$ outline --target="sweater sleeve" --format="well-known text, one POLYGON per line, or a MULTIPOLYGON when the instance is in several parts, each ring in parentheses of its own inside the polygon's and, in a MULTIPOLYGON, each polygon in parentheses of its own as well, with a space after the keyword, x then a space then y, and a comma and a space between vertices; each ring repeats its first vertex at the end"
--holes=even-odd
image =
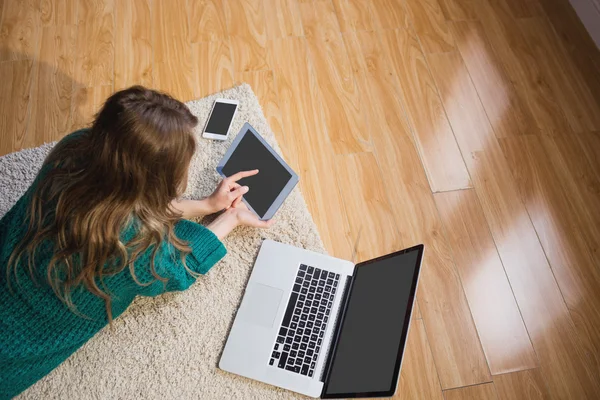
MULTIPOLYGON (((155 279, 150 270, 150 260, 152 256, 152 247, 138 258, 134 264, 137 280, 142 284, 138 286, 138 294, 145 296, 156 296, 165 292, 176 291, 183 291, 197 280, 184 266, 181 260, 180 252, 170 243, 164 241, 156 253, 155 262, 156 271, 161 277, 166 278, 166 282, 155 279)), ((175 233, 177 237, 188 242, 192 252, 186 256, 185 260, 188 269, 197 274, 206 274, 210 269, 214 265, 226 255, 226 249, 219 239, 208 229, 201 225, 187 220, 181 220, 175 226, 175 233)))

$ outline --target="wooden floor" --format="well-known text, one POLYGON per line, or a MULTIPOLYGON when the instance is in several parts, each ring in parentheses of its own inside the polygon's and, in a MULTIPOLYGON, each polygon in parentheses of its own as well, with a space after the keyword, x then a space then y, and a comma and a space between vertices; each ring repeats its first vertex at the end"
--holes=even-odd
POLYGON ((290 163, 301 175, 301 189, 330 253, 350 259, 359 230, 358 258, 362 260, 423 242, 426 246, 424 267, 397 399, 599 399, 600 393, 600 54, 565 0, 0 0, 0 155, 59 138, 89 121, 92 114, 112 91, 138 83, 167 91, 185 102, 248 81, 256 93, 290 163))

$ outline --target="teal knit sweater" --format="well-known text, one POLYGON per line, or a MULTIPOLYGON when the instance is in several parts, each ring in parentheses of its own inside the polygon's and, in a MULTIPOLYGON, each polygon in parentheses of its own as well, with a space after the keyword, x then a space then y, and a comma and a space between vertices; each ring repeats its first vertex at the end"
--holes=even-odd
MULTIPOLYGON (((33 184, 7 214, 0 221, 0 399, 12 398, 49 373, 108 324, 104 301, 84 289, 74 291, 71 296, 78 311, 89 318, 82 317, 74 313, 56 297, 49 285, 40 280, 36 286, 23 267, 18 268, 18 286, 13 285, 13 293, 7 288, 6 266, 11 253, 25 233, 25 213, 36 185, 44 174, 40 173, 33 184)), ((137 259, 134 265, 138 280, 149 285, 141 286, 136 284, 127 267, 121 273, 104 279, 112 296, 112 314, 115 319, 126 310, 136 296, 156 296, 168 291, 181 291, 187 289, 195 280, 185 269, 180 260, 179 251, 166 241, 160 245, 155 261, 158 274, 169 279, 166 284, 155 280, 150 271, 149 265, 152 247, 137 259)), ((201 225, 183 219, 175 225, 176 236, 189 242, 192 251, 186 258, 186 265, 194 271, 203 275, 226 254, 226 249, 213 233, 201 225)), ((41 276, 45 276, 44 271, 52 255, 52 243, 48 244, 39 255, 36 263, 41 276)), ((136 230, 132 225, 122 233, 124 241, 136 235, 136 230)))

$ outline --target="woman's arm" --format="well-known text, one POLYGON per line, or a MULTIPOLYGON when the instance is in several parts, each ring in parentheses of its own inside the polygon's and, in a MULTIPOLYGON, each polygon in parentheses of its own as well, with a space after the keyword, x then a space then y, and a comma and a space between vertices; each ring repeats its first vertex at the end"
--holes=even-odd
POLYGON ((139 295, 153 297, 166 292, 185 290, 196 281, 197 274, 205 274, 226 254, 226 250, 219 238, 208 229, 192 221, 182 220, 175 224, 175 233, 178 238, 186 241, 191 249, 191 253, 187 254, 185 260, 187 268, 183 265, 180 252, 169 241, 163 241, 159 246, 155 254, 153 248, 149 248, 134 261, 135 276, 132 280, 139 295), (153 275, 150 269, 151 260, 154 255, 155 272, 167 281, 163 283, 153 275))
POLYGON ((188 219, 199 217, 206 215, 212 214, 218 211, 211 203, 210 199, 208 198, 201 200, 173 200, 170 205, 177 211, 181 213, 183 218, 188 219))
MULTIPOLYGON (((272 226, 274 220, 262 221, 253 213, 247 207, 242 201, 221 214, 210 224, 206 227, 190 221, 181 220, 175 225, 175 233, 177 237, 188 242, 192 252, 186 256, 187 267, 196 273, 204 274, 225 255, 226 249, 220 241, 237 226, 242 225, 260 228, 268 228, 272 226)), ((135 262, 136 271, 140 271, 139 281, 152 284, 146 285, 137 285, 139 294, 145 296, 156 296, 166 291, 176 291, 185 290, 195 281, 196 277, 191 275, 181 264, 178 251, 168 242, 162 242, 156 255, 155 264, 159 275, 169 280, 165 283, 158 280, 149 272, 148 266, 153 252, 150 248, 135 262)))

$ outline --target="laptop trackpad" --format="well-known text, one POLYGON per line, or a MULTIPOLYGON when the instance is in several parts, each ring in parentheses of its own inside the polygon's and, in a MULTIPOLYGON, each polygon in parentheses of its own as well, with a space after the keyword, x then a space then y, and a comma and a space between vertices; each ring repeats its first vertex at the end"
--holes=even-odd
POLYGON ((241 319, 245 322, 269 328, 271 328, 278 310, 283 293, 280 289, 257 283, 248 285, 240 310, 241 319))

